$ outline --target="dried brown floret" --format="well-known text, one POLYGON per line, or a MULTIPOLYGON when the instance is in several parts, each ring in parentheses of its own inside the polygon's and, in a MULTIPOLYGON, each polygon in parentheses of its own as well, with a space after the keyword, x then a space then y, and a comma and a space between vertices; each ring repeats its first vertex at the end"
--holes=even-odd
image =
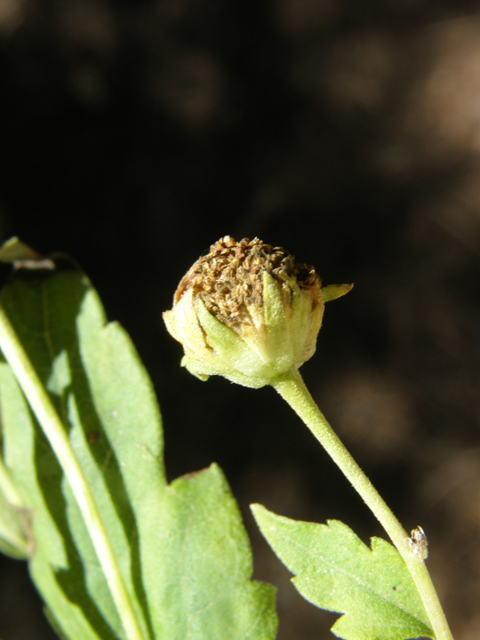
POLYGON ((263 306, 263 279, 260 275, 265 271, 272 275, 280 286, 286 304, 291 300, 291 288, 287 282, 293 280, 301 289, 316 288, 320 291, 321 281, 313 267, 303 264, 296 264, 293 256, 280 247, 273 247, 257 238, 250 240, 246 238, 237 243, 231 236, 225 236, 210 247, 209 253, 194 264, 181 281, 176 293, 175 302, 179 302, 185 291, 191 288, 195 296, 199 295, 209 311, 225 324, 232 327, 244 322, 251 322, 249 306, 263 306))

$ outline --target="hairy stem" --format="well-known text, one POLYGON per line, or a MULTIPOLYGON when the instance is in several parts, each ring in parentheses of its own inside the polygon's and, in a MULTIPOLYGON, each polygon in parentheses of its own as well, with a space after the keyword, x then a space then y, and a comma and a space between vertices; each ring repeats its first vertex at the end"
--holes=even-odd
POLYGON ((301 418, 347 478, 379 521, 404 560, 417 587, 429 617, 436 640, 453 640, 447 621, 424 561, 413 553, 410 547, 407 533, 365 474, 357 464, 322 414, 309 392, 298 370, 293 370, 280 378, 272 385, 301 418))
POLYGON ((70 443, 66 430, 21 343, 4 309, 0 305, 0 349, 11 368, 29 404, 48 440, 57 458, 70 485, 81 512, 121 620, 128 640, 142 640, 143 636, 135 613, 120 572, 119 567, 92 493, 70 443))

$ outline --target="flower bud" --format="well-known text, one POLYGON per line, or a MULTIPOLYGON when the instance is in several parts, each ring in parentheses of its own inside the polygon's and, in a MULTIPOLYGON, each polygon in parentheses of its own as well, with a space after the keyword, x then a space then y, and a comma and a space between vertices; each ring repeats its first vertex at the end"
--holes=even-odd
POLYGON ((331 285, 322 289, 321 282, 313 267, 294 263, 294 257, 280 248, 265 244, 257 238, 253 240, 244 239, 237 243, 233 238, 226 236, 211 246, 210 252, 195 263, 181 281, 175 294, 173 309, 162 314, 169 333, 183 345, 185 353, 182 363, 191 373, 205 381, 210 375, 220 375, 245 386, 257 388, 270 384, 293 368, 298 368, 315 353, 317 335, 321 325, 325 302, 346 294, 354 285, 331 285))

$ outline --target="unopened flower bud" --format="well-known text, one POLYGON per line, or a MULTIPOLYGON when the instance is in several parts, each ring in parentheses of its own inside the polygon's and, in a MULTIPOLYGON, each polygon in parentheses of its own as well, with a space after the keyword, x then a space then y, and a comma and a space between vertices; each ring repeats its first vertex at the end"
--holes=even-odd
POLYGON ((354 285, 332 285, 322 288, 320 279, 313 267, 294 263, 294 257, 282 249, 265 244, 257 238, 253 240, 244 239, 237 243, 233 238, 226 236, 211 246, 209 253, 197 261, 183 278, 175 294, 173 309, 162 314, 169 333, 183 345, 185 353, 182 364, 192 373, 204 381, 211 375, 220 375, 245 386, 257 388, 271 383, 292 369, 299 367, 315 353, 317 335, 321 325, 325 302, 346 294, 354 285))

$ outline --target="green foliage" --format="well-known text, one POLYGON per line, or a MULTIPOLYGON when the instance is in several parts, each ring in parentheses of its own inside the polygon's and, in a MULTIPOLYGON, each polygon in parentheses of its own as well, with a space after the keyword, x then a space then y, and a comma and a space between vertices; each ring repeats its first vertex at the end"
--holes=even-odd
MULTIPOLYGON (((220 469, 215 465, 167 484, 164 463, 161 418, 153 387, 126 332, 116 323, 107 323, 101 302, 87 278, 65 258, 44 259, 14 238, 0 248, 0 261, 15 262, 14 276, 0 295, 0 345, 6 360, 0 359, 0 408, 2 447, 0 462, 0 550, 16 558, 28 558, 31 575, 47 605, 47 615, 61 637, 76 640, 273 640, 277 627, 273 586, 251 581, 252 557, 238 508, 220 469)), ((314 605, 342 614, 331 630, 345 640, 403 640, 421 637, 435 638, 429 622, 439 613, 430 614, 432 590, 422 602, 416 585, 428 575, 421 558, 401 555, 387 542, 373 537, 371 550, 346 526, 334 520, 325 525, 294 521, 275 515, 259 505, 252 506, 259 527, 279 557, 295 575, 293 581, 300 593, 314 605)), ((287 376, 276 384, 277 390, 297 407, 307 424, 324 420, 299 377, 287 376)), ((395 519, 398 540, 394 541, 401 554, 406 533, 395 519)), ((438 638, 452 640, 447 624, 440 620, 438 638)))
MULTIPOLYGON (((166 484, 160 414, 152 385, 126 332, 116 322, 107 324, 101 302, 87 278, 65 262, 52 271, 49 265, 35 269, 20 268, 1 294, 0 303, 61 418, 77 460, 93 494, 142 633, 143 638, 209 640, 268 640, 275 637, 274 588, 251 580, 252 564, 248 540, 235 502, 220 469, 214 465, 208 469, 166 484)), ((0 362, 0 407, 2 423, 4 461, 25 506, 30 509, 33 547, 30 559, 30 572, 48 607, 48 616, 64 638, 87 640, 126 638, 125 632, 86 525, 71 488, 48 441, 26 401, 9 365, 0 362)), ((1 525, 5 515, 15 515, 0 492, 1 525)))
POLYGON ((325 525, 296 521, 276 515, 260 505, 253 505, 252 509, 256 520, 263 534, 277 555, 295 576, 292 580, 299 592, 309 601, 317 606, 330 611, 343 614, 332 627, 333 633, 344 640, 398 640, 422 637, 434 638, 425 609, 405 563, 395 548, 381 538, 372 538, 370 550, 344 523, 332 520, 325 525))
POLYGON ((15 501, 16 496, 11 500, 9 494, 10 479, 8 473, 0 459, 0 551, 16 559, 26 559, 28 543, 25 535, 25 531, 29 526, 30 515, 28 510, 22 509, 15 505, 15 501))

